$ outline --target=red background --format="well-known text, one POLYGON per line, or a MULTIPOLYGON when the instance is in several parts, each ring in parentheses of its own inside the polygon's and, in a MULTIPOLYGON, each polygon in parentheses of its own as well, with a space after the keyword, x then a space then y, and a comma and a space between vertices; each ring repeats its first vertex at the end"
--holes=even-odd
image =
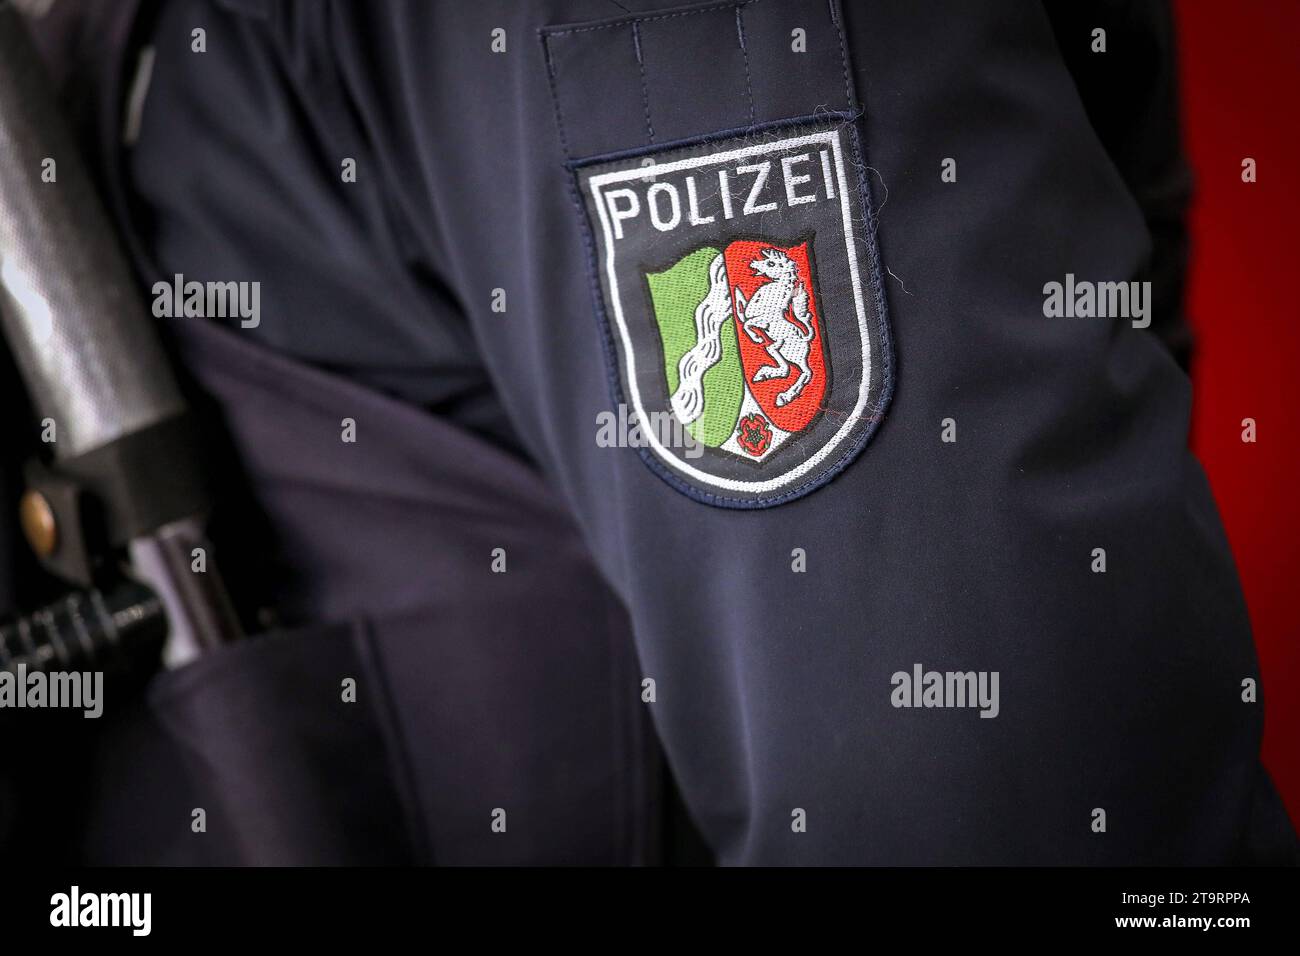
POLYGON ((1178 33, 1186 147, 1195 173, 1197 190, 1191 217, 1192 249, 1188 314, 1196 335, 1192 445, 1209 475, 1240 571, 1259 653, 1265 709, 1264 759, 1295 821, 1300 821, 1300 647, 1296 603, 1300 595, 1300 511, 1296 504, 1300 433, 1296 382, 1300 353, 1300 312, 1293 284, 1300 280, 1295 230, 1300 211, 1297 95, 1300 87, 1300 1, 1258 0, 1228 5, 1197 0, 1180 0, 1174 4, 1178 33), (1241 442, 1241 420, 1248 417, 1257 420, 1257 443, 1241 442), (1244 157, 1257 160, 1257 183, 1241 182, 1244 157))
MULTIPOLYGON (((812 377, 798 396, 781 409, 775 406, 776 397, 794 382, 798 372, 792 364, 788 377, 755 383, 751 380, 759 367, 774 364, 764 345, 755 344, 738 325, 736 332, 746 376, 755 399, 774 424, 787 431, 798 431, 805 427, 822 407, 826 384, 819 307, 814 291, 817 287, 810 272, 807 242, 783 249, 796 264, 801 280, 810 292, 808 302, 814 334, 809 347, 808 362, 812 377)), ((754 273, 749 263, 759 258, 763 249, 775 247, 764 241, 738 240, 729 244, 726 250, 726 264, 729 281, 749 300, 757 289, 769 280, 754 273)), ((733 310, 736 305, 733 291, 733 310)))

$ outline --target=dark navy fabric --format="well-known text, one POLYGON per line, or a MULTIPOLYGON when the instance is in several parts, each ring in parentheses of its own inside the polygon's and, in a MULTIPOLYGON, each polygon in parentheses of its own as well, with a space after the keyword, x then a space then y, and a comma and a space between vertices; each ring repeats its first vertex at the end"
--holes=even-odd
POLYGON ((665 12, 652 3, 216 2, 173 0, 149 32, 159 52, 141 134, 121 175, 146 279, 170 275, 263 281, 263 325, 180 353, 227 421, 284 552, 271 601, 308 624, 341 616, 370 619, 390 717, 373 731, 404 758, 382 799, 424 826, 430 860, 650 860, 656 787, 638 719, 651 719, 691 817, 723 864, 1122 864, 1293 862, 1296 837, 1258 761, 1262 705, 1241 701, 1241 680, 1259 677, 1241 590, 1206 481, 1187 448, 1190 383, 1168 347, 1181 323, 1168 314, 1159 335, 1112 320, 1044 318, 1042 285, 1071 273, 1103 281, 1177 274, 1185 170, 1166 140, 1125 156, 1123 123, 1103 124, 1109 100, 1090 93, 1065 44, 1084 42, 1060 13, 1033 3, 752 1, 665 12), (597 414, 610 410, 606 361, 567 161, 723 128, 843 108, 860 106, 856 124, 875 185, 898 377, 890 410, 866 450, 831 483, 793 503, 745 513, 710 508, 660 482, 633 449, 598 446, 597 414), (1000 715, 891 707, 891 674, 924 668, 1000 672, 1000 715), (320 386, 319 402, 244 377, 263 361, 320 386), (488 834, 486 815, 505 800, 520 807, 518 855, 488 834), (344 457, 335 421, 353 407, 366 460, 344 457), (493 575, 486 551, 499 538, 521 574, 493 575), (553 87, 539 28, 572 30, 553 50, 553 87), (793 30, 805 29, 809 51, 791 65, 793 30), (189 53, 190 29, 206 28, 208 53, 189 53), (358 184, 338 180, 345 156, 358 158, 358 184), (939 179, 945 157, 958 160, 958 182, 939 179), (1107 573, 1089 569, 1096 547, 1107 549, 1107 573), (655 680, 655 702, 640 702, 642 678, 655 680), (619 643, 625 607, 636 648, 619 643), (939 440, 950 417, 959 440, 939 440))
MULTIPOLYGON (((278 555, 277 611, 295 621, 361 618, 364 658, 375 679, 366 682, 367 704, 385 713, 395 757, 406 768, 393 776, 397 791, 409 790, 417 825, 435 863, 644 862, 659 772, 646 718, 634 695, 616 692, 636 685, 637 674, 624 610, 600 579, 568 517, 529 467, 473 435, 400 402, 301 367, 205 325, 183 324, 178 344, 184 361, 222 412, 247 479, 265 510, 278 555), (338 424, 345 415, 358 423, 356 448, 338 441, 338 424), (499 836, 488 827, 495 807, 507 809, 508 830, 499 836), (506 573, 491 571, 496 548, 504 555, 506 573)), ((280 686, 300 700, 301 692, 287 678, 280 686)), ((227 543, 227 551, 247 554, 248 544, 227 543)))
POLYGON ((142 706, 115 692, 101 721, 26 722, 34 759, 19 762, 32 795, 9 808, 20 848, 19 823, 64 776, 88 771, 90 787, 67 795, 72 858, 94 863, 313 864, 633 864, 659 861, 664 771, 636 691, 638 676, 624 610, 600 579, 570 520, 534 471, 481 438, 403 403, 285 358, 204 321, 189 319, 168 326, 168 342, 194 378, 202 412, 232 460, 216 460, 219 488, 247 485, 256 492, 258 518, 244 511, 243 495, 225 494, 212 520, 216 551, 239 595, 271 593, 275 612, 293 626, 231 645, 150 681, 142 706), (358 422, 356 449, 338 440, 344 416, 358 422), (189 830, 195 807, 206 814, 201 836, 189 830), (496 548, 506 556, 507 573, 490 571, 496 548), (497 808, 505 810, 506 832, 490 828, 497 808), (343 700, 347 680, 355 682, 355 703, 343 700))

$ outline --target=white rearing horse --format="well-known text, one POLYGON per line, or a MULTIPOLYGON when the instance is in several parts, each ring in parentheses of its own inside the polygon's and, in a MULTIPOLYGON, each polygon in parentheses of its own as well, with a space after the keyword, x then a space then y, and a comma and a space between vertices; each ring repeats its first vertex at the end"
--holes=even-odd
POLYGON ((789 376, 792 364, 800 371, 797 380, 776 397, 775 406, 782 407, 797 397, 812 378, 808 356, 814 329, 808 303, 808 292, 800 280, 796 263, 782 251, 772 248, 762 249, 762 258, 753 260, 750 264, 755 273, 769 280, 755 290, 748 302, 739 288, 735 289, 736 302, 743 316, 741 327, 754 343, 764 345, 764 340, 757 330, 766 334, 768 341, 766 351, 776 364, 761 366, 751 378, 755 383, 774 378, 783 379, 789 376), (802 327, 786 317, 787 309, 801 323, 802 327))

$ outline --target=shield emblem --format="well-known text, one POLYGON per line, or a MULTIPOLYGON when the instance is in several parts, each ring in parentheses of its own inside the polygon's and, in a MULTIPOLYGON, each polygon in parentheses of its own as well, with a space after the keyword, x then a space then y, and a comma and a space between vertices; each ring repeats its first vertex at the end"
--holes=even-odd
POLYGON ((735 240, 722 250, 710 246, 690 253, 667 270, 646 274, 664 356, 664 369, 670 406, 680 422, 704 445, 748 460, 762 460, 775 453, 790 436, 806 429, 820 413, 826 389, 826 367, 808 241, 785 247, 758 240, 735 240))
POLYGON ((614 397, 641 421, 647 440, 642 457, 673 486, 707 503, 733 507, 764 507, 793 499, 825 483, 852 460, 879 422, 891 389, 889 341, 873 231, 863 227, 873 220, 852 124, 832 120, 776 126, 757 134, 709 139, 575 167, 591 228, 603 315, 618 373, 614 397), (684 430, 686 441, 673 442, 671 431, 654 425, 665 417, 684 430))

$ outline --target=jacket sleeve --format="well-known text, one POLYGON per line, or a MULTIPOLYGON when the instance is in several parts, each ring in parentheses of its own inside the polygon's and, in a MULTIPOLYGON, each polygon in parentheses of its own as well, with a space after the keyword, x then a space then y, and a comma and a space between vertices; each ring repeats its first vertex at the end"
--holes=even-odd
MULTIPOLYGON (((1259 705, 1241 700, 1242 681, 1259 675, 1233 563, 1204 477, 1186 447, 1190 383, 1153 332, 1126 320, 1045 314, 1045 287, 1151 279, 1156 332, 1161 314, 1176 315, 1177 270, 1151 273, 1159 222, 1145 161, 1124 159, 1137 118, 1108 127, 1113 99, 1081 80, 1066 50, 1085 39, 1037 6, 1013 2, 844 5, 817 0, 702 5, 623 15, 603 4, 243 3, 294 51, 295 25, 313 24, 289 99, 252 114, 181 87, 156 86, 160 115, 201 118, 255 173, 230 207, 199 203, 161 149, 135 158, 132 184, 152 208, 195 217, 179 234, 160 217, 150 243, 168 249, 165 266, 188 271, 256 272, 260 250, 300 264, 279 274, 302 321, 267 345, 429 404, 489 389, 510 435, 545 472, 630 615, 637 672, 610 671, 609 692, 652 718, 689 811, 722 863, 1230 863, 1294 855, 1294 837, 1259 765, 1259 705), (610 335, 607 275, 587 202, 594 175, 622 175, 627 192, 602 214, 632 215, 629 194, 646 205, 639 251, 641 319, 657 316, 656 287, 696 224, 708 231, 700 298, 719 269, 744 288, 732 303, 765 301, 759 247, 788 249, 830 337, 849 317, 857 254, 875 279, 878 355, 892 366, 893 396, 869 409, 871 436, 807 494, 757 507, 726 508, 691 490, 625 423, 629 354, 665 369, 676 339, 629 326, 626 341, 610 335), (622 163, 671 159, 687 170, 725 141, 738 150, 763 149, 773 129, 798 121, 796 134, 839 137, 846 173, 870 196, 839 221, 799 220, 858 238, 842 261, 800 258, 796 154, 779 195, 737 194, 731 210, 678 207, 653 169, 630 176, 622 163), (281 200, 343 155, 362 155, 369 200, 305 208, 281 200), (313 125, 314 137, 277 136, 325 100, 343 110, 313 125), (356 240, 328 276, 310 264, 338 260, 340 236, 356 240), (432 343, 445 362, 407 362, 432 343), (268 221, 255 236, 229 225, 268 221)), ((182 62, 263 105, 258 84, 281 85, 275 57, 182 62)), ((840 385, 862 370, 831 342, 815 375, 836 412, 840 385)), ((561 538, 543 533, 517 537, 511 566, 545 566, 561 538)), ((1170 116, 1167 79, 1132 78, 1157 128, 1170 116)), ((741 456, 764 454, 771 402, 736 436, 741 456)), ((658 284, 668 311, 695 312, 689 282, 658 284)), ((167 5, 166 21, 180 37, 206 4, 167 5)), ((465 566, 464 589, 490 595, 487 562, 465 566)), ((208 31, 262 48, 265 25, 208 31)), ((783 458, 814 457, 792 424, 783 458)), ((815 195, 846 201, 829 173, 815 195)), ((556 747, 574 728, 544 728, 556 747)))
MULTIPOLYGON (((1074 81, 1061 49, 1088 39, 1056 32, 1041 8, 1013 3, 863 4, 755 4, 613 18, 577 2, 548 14, 483 4, 456 28, 425 7, 351 25, 342 69, 357 76, 364 112, 410 132, 421 175, 403 184, 405 203, 438 222, 443 267, 469 310, 487 366, 521 438, 574 510, 598 562, 631 611, 643 678, 655 684, 649 708, 691 812, 724 863, 1208 863, 1243 859, 1250 845, 1289 855, 1295 840, 1258 764, 1260 708, 1241 699, 1242 680, 1259 677, 1244 603, 1206 479, 1187 449, 1190 382, 1152 332, 1126 319, 1047 315, 1044 286, 1080 279, 1153 282, 1156 312, 1177 315, 1178 252, 1149 272, 1157 232, 1179 230, 1182 182, 1172 140, 1118 162, 1137 116, 1101 133, 1110 103, 1074 81), (791 502, 750 509, 719 508, 686 494, 634 449, 598 440, 601 415, 617 412, 623 345, 602 326, 607 280, 596 266, 582 162, 640 151, 653 162, 670 140, 714 136, 835 107, 847 94, 876 211, 863 219, 878 241, 896 376, 893 398, 866 447, 830 482, 791 502), (998 677, 997 707, 951 708, 952 695, 925 696, 930 673, 998 677), (809 60, 787 55, 802 28, 809 60), (501 288, 510 302, 504 314, 491 306, 501 288)), ((1169 79, 1163 71, 1128 88, 1162 130, 1172 121, 1169 79)), ((665 246, 645 246, 647 270, 662 270, 675 220, 667 204, 658 210, 665 246)), ((778 212, 752 228, 779 228, 778 212)))
POLYGON ((1113 2, 1083 6, 1050 0, 1045 5, 1063 61, 1074 80, 1089 121, 1140 209, 1151 237, 1151 254, 1142 276, 1152 282, 1155 307, 1151 329, 1167 346, 1185 371, 1192 357, 1192 334, 1183 311, 1188 251, 1187 214, 1193 186, 1191 172, 1183 152, 1180 115, 1177 45, 1172 11, 1166 2, 1136 4, 1113 2), (1103 57, 1091 52, 1093 30, 1105 28, 1110 46, 1103 57))

